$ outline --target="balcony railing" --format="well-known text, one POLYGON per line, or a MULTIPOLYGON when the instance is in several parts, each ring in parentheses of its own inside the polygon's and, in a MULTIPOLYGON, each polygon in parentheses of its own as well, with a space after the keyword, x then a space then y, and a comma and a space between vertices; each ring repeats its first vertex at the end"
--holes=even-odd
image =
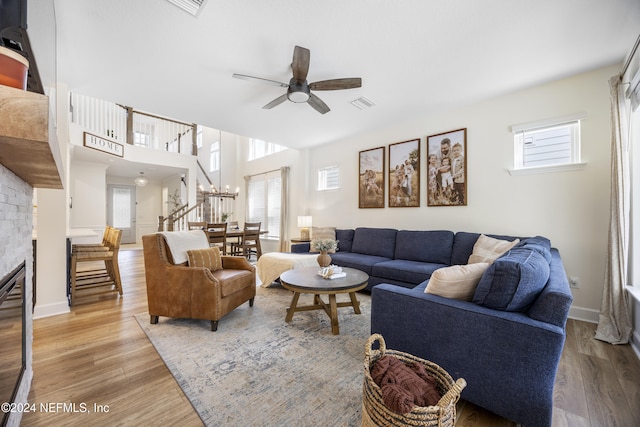
POLYGON ((155 115, 135 110, 133 108, 75 93, 71 93, 70 99, 72 116, 72 123, 79 125, 96 135, 119 142, 153 149, 185 154, 197 154, 197 125, 185 123, 155 115))

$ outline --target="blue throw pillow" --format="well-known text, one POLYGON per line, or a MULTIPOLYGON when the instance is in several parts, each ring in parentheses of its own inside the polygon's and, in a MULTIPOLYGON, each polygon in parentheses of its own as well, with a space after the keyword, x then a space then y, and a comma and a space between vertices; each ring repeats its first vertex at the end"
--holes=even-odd
POLYGON ((515 247, 521 247, 537 251, 546 259, 549 264, 551 261, 551 247, 550 240, 544 237, 540 236, 534 236, 536 237, 531 237, 521 240, 519 244, 515 247))
POLYGON ((515 247, 506 254, 496 260, 485 272, 477 286, 473 299, 474 303, 497 310, 525 312, 535 300, 546 284, 549 278, 550 272, 549 264, 542 254, 535 250, 519 247, 515 247))

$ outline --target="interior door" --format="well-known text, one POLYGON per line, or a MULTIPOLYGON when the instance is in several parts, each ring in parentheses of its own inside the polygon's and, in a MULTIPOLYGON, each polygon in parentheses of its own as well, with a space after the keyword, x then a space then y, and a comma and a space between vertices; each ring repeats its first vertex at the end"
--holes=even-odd
POLYGON ((122 244, 136 243, 136 186, 110 184, 107 187, 108 198, 107 207, 107 223, 113 227, 122 230, 122 244))

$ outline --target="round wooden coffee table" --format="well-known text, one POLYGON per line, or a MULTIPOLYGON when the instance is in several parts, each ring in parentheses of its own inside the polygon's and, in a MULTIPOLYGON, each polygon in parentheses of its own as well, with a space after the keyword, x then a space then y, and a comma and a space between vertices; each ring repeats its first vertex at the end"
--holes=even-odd
POLYGON ((283 287, 294 292, 291 304, 287 311, 285 321, 290 322, 295 312, 315 310, 324 310, 331 320, 332 333, 335 335, 339 334, 337 307, 353 307, 355 314, 361 314, 359 303, 356 296, 356 292, 366 287, 369 277, 366 273, 352 268, 342 267, 347 276, 334 279, 325 279, 317 274, 321 267, 306 267, 289 270, 281 274, 280 280, 283 287), (298 300, 301 293, 309 293, 314 295, 313 305, 298 306, 298 300), (336 302, 336 295, 341 293, 348 293, 350 298, 349 302, 336 302), (329 303, 325 303, 321 297, 322 293, 328 295, 329 303))

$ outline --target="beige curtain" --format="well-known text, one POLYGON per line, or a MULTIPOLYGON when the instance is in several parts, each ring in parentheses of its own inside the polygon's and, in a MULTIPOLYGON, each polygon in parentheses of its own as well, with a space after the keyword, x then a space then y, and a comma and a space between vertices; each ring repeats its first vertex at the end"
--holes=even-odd
POLYGON ((285 252, 289 251, 289 199, 288 195, 289 191, 289 176, 290 168, 287 166, 280 168, 281 174, 281 200, 280 223, 279 252, 285 252))
POLYGON ((627 112, 628 108, 623 92, 621 77, 617 76, 610 79, 611 117, 612 132, 611 139, 611 184, 610 217, 608 247, 608 256, 605 274, 605 280, 598 325, 595 338, 614 344, 624 344, 628 342, 632 330, 628 296, 625 290, 627 279, 629 254, 630 222, 630 160, 627 112))

